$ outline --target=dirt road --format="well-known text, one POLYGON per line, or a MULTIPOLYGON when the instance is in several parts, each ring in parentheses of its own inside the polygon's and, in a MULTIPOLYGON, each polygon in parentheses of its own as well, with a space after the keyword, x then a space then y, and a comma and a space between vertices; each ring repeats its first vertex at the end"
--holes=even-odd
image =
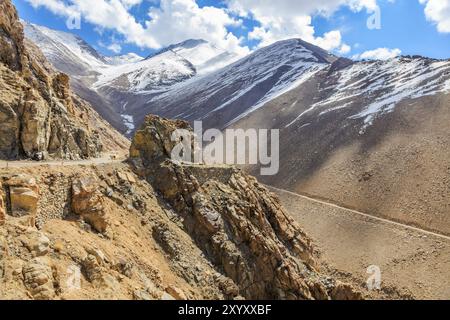
POLYGON ((365 291, 373 298, 383 298, 450 299, 450 237, 423 230, 391 221, 378 218, 360 212, 339 207, 335 205, 301 196, 285 191, 271 188, 280 198, 283 204, 304 229, 314 240, 324 262, 322 267, 343 280, 348 281, 362 288, 366 286, 367 279, 371 276, 367 272, 369 266, 376 266, 380 268, 382 284, 381 291, 365 291))
POLYGON ((44 166, 70 166, 93 165, 99 165, 104 164, 119 163, 124 161, 126 159, 112 159, 109 157, 104 157, 102 158, 98 158, 86 160, 77 160, 71 161, 67 160, 61 161, 63 160, 47 161, 32 161, 28 160, 20 161, 6 161, 0 160, 0 169, 11 168, 24 168, 44 166))

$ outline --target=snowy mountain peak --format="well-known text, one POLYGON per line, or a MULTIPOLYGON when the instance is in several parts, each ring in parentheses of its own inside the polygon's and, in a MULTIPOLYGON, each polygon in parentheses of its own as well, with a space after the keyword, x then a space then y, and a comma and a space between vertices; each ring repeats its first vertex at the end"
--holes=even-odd
POLYGON ((202 75, 215 71, 237 60, 242 57, 226 51, 203 39, 190 39, 185 41, 169 46, 150 56, 146 59, 152 59, 158 56, 164 55, 168 52, 172 52, 181 58, 186 60, 193 65, 196 70, 196 73, 202 75))
MULTIPOLYGON (((225 127, 239 120, 260 108, 268 102, 299 86, 319 72, 334 63, 338 58, 317 47, 298 39, 291 39, 282 41, 258 50, 234 63, 203 77, 198 77, 174 87, 169 91, 149 101, 143 113, 147 112, 150 108, 170 118, 182 118, 190 120, 203 119, 208 126, 215 127, 225 127), (190 97, 184 101, 182 97, 190 97)), ((182 54, 186 56, 187 51, 183 49, 182 54)))
POLYGON ((148 56, 146 59, 150 59, 158 55, 160 55, 166 52, 171 51, 179 51, 185 49, 193 49, 199 46, 204 45, 209 43, 205 40, 199 39, 188 39, 188 40, 175 44, 166 47, 148 56))
POLYGON ((57 69, 70 74, 78 74, 83 75, 89 71, 97 70, 107 64, 105 57, 100 54, 80 37, 71 33, 53 30, 46 27, 37 25, 23 21, 25 36, 35 43, 40 47, 44 54, 52 63, 57 69), (69 61, 69 65, 64 65, 69 61))
POLYGON ((176 45, 175 46, 186 48, 192 48, 203 44, 207 44, 208 42, 208 41, 201 39, 189 39, 176 45))
POLYGON ((144 60, 144 58, 134 53, 129 53, 127 54, 114 56, 112 57, 106 57, 106 61, 112 65, 120 65, 132 63, 136 63, 140 61, 144 60))
POLYGON ((259 50, 258 51, 262 55, 266 54, 270 55, 275 51, 288 51, 292 50, 292 54, 297 56, 298 58, 302 58, 311 62, 311 59, 318 63, 324 63, 329 64, 337 61, 340 57, 335 56, 327 51, 319 47, 309 43, 301 39, 297 38, 283 40, 273 43, 273 44, 259 50))

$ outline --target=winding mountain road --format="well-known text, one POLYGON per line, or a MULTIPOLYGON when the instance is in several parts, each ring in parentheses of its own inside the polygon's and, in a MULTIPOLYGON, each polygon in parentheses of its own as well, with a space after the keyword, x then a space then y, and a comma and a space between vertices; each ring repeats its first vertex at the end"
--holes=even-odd
MULTIPOLYGON (((40 161, 23 160, 19 161, 8 161, 0 160, 0 169, 11 168, 25 168, 46 166, 55 167, 62 166, 66 167, 88 165, 98 165, 120 163, 126 160, 126 157, 114 159, 110 155, 102 157, 84 160, 62 160, 40 161)), ((355 210, 343 207, 333 203, 302 195, 270 186, 266 187, 279 194, 283 194, 284 193, 292 197, 314 202, 320 204, 341 210, 380 222, 385 223, 423 233, 423 234, 440 238, 450 241, 450 237, 445 235, 426 230, 391 220, 378 217, 355 210)))
POLYGON ((99 158, 84 160, 63 160, 41 161, 32 161, 28 160, 18 161, 8 161, 0 160, 0 169, 15 168, 25 168, 45 166, 49 166, 53 167, 62 166, 68 167, 71 166, 94 165, 110 164, 115 163, 119 163, 123 162, 126 158, 116 159, 111 159, 111 157, 103 157, 99 158))
POLYGON ((267 187, 273 192, 278 195, 283 205, 302 228, 313 239, 315 246, 321 254, 321 260, 322 267, 342 280, 351 283, 365 291, 365 285, 371 275, 368 270, 372 270, 373 266, 378 267, 381 273, 381 290, 367 291, 370 297, 376 299, 384 298, 415 299, 450 299, 450 237, 386 219, 377 217, 320 200, 314 199, 283 190, 267 187))
POLYGON ((446 240, 450 241, 450 236, 434 232, 416 227, 406 224, 383 218, 368 214, 363 212, 348 208, 340 206, 336 204, 329 202, 306 196, 295 193, 282 189, 277 188, 270 186, 266 186, 272 190, 279 194, 284 192, 292 197, 297 197, 301 199, 310 201, 325 205, 330 207, 335 208, 346 211, 350 213, 354 214, 377 221, 399 227, 408 229, 413 231, 420 232, 426 235, 432 236, 446 240))

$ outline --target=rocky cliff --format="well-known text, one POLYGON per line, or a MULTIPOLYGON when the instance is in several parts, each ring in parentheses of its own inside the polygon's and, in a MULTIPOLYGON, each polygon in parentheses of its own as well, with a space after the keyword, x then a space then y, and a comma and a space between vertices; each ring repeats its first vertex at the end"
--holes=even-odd
POLYGON ((122 137, 94 112, 88 104, 77 97, 71 92, 67 75, 54 72, 38 49, 32 44, 24 40, 23 28, 16 11, 10 0, 1 0, 0 5, 0 121, 2 125, 0 129, 0 158, 6 159, 29 158, 40 160, 48 157, 73 159, 94 157, 98 157, 102 152, 122 149, 127 146, 127 141, 122 137))
POLYGON ((251 177, 232 167, 183 164, 171 161, 167 156, 175 143, 170 140, 171 133, 178 128, 190 128, 185 122, 170 121, 150 116, 135 138, 131 150, 131 164, 121 163, 93 166, 13 168, 0 170, 0 299, 129 299, 145 300, 162 299, 356 299, 362 297, 350 287, 318 272, 311 240, 292 219, 279 203, 278 199, 251 177))
POLYGON ((235 286, 235 293, 249 299, 320 299, 357 297, 351 289, 324 277, 316 271, 311 241, 284 209, 276 197, 258 183, 256 179, 233 167, 183 163, 170 160, 171 149, 180 141, 171 141, 174 130, 190 128, 187 122, 171 121, 154 116, 148 116, 142 128, 136 134, 131 147, 131 159, 136 170, 149 181, 180 217, 184 228, 206 256, 226 277, 230 278, 235 286))

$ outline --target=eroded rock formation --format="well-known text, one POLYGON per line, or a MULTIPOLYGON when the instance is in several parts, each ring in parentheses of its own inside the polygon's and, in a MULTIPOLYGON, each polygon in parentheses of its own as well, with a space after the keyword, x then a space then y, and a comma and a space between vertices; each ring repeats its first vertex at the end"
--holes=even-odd
POLYGON ((358 297, 351 288, 324 277, 316 270, 311 243, 309 238, 283 208, 278 199, 252 177, 233 167, 181 163, 170 160, 171 149, 179 142, 170 140, 175 130, 188 128, 188 124, 180 121, 173 122, 153 116, 148 116, 142 128, 137 132, 131 148, 132 160, 138 172, 144 175, 173 207, 181 217, 185 229, 205 254, 221 272, 232 280, 238 289, 235 294, 250 299, 324 299, 358 297))
POLYGON ((11 214, 12 216, 21 218, 24 224, 30 226, 35 226, 39 197, 39 188, 35 179, 31 175, 20 174, 12 177, 5 181, 5 185, 8 189, 8 198, 11 210, 11 214))
POLYGON ((3 225, 4 225, 6 217, 6 210, 4 202, 4 197, 5 197, 3 189, 2 183, 0 180, 0 226, 3 225))
POLYGON ((72 199, 71 206, 74 213, 80 216, 87 222, 97 231, 102 233, 107 231, 109 224, 108 214, 103 204, 103 197, 99 190, 99 184, 97 178, 93 175, 84 175, 75 179, 72 184, 72 199))

